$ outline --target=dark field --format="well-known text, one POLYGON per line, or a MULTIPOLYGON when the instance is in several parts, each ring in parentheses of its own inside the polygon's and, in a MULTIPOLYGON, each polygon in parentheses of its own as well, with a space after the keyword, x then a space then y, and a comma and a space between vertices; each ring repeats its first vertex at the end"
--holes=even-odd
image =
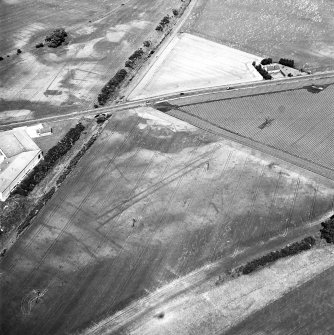
POLYGON ((5 0, 0 3, 0 26, 1 32, 0 55, 5 58, 0 63, 0 86, 1 92, 0 111, 26 109, 41 115, 62 111, 91 108, 100 90, 109 79, 123 66, 126 59, 151 36, 155 26, 166 13, 171 13, 172 8, 180 6, 180 0, 156 1, 131 0, 93 1, 82 0, 78 1, 49 1, 5 0), (55 49, 47 47, 36 49, 35 45, 43 40, 53 29, 61 27, 65 28, 69 35, 68 44, 55 49), (23 52, 19 55, 15 55, 18 48, 23 52))
POLYGON ((333 20, 334 8, 333 0, 300 0, 296 1, 284 0, 280 1, 270 0, 247 0, 243 1, 233 0, 200 0, 196 10, 192 13, 192 18, 184 28, 186 31, 259 56, 268 56, 277 59, 282 58, 294 58, 298 69, 302 67, 316 71, 330 70, 334 68, 334 24, 333 20))
POLYGON ((131 302, 214 260, 235 257, 240 261, 260 251, 270 237, 279 237, 284 243, 297 238, 313 229, 317 219, 333 208, 334 190, 285 168, 283 163, 203 132, 158 112, 142 109, 135 112, 123 112, 112 117, 107 127, 54 197, 39 214, 30 228, 4 257, 2 264, 2 333, 7 334, 64 334, 82 329, 126 306, 131 302))
POLYGON ((268 334, 281 335, 291 334, 296 335, 330 335, 334 333, 334 324, 333 320, 334 308, 334 268, 332 267, 301 286, 291 291, 280 299, 267 306, 263 309, 255 313, 246 319, 237 326, 224 333, 224 335, 268 334))

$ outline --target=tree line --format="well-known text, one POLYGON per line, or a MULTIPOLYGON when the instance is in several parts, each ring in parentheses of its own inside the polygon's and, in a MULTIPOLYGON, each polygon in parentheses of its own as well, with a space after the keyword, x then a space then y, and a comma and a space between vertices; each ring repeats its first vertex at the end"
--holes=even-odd
POLYGON ((257 270, 262 267, 272 263, 278 260, 278 259, 290 256, 295 255, 303 251, 311 249, 315 245, 316 241, 314 237, 309 236, 298 242, 293 243, 279 250, 271 252, 262 257, 253 260, 244 265, 241 266, 236 269, 236 274, 249 274, 257 270))
MULTIPOLYGON (((109 80, 107 84, 103 87, 99 95, 98 96, 98 101, 99 105, 103 106, 112 96, 123 81, 127 75, 127 71, 125 69, 121 69, 115 74, 113 78, 109 80)), ((94 106, 97 107, 97 105, 94 106)))
POLYGON ((48 151, 44 157, 44 160, 41 160, 15 190, 15 193, 20 195, 27 196, 34 188, 38 183, 44 179, 48 172, 50 170, 54 167, 55 163, 71 149, 75 142, 79 139, 82 132, 85 128, 80 122, 74 127, 72 127, 60 141, 48 151))

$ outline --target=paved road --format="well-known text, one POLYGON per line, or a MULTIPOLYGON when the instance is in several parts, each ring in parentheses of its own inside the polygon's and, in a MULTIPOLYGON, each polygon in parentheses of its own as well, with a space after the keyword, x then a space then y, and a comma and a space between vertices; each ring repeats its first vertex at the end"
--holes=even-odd
POLYGON ((239 97, 262 94, 267 94, 280 91, 300 89, 304 87, 308 87, 313 84, 322 85, 329 85, 334 83, 334 71, 295 78, 290 78, 281 80, 256 82, 245 84, 235 85, 229 90, 226 89, 226 85, 208 89, 201 89, 184 92, 182 97, 179 93, 154 97, 147 99, 142 99, 99 108, 73 112, 72 113, 56 114, 46 117, 7 123, 0 124, 0 130, 6 130, 14 127, 30 125, 39 122, 43 122, 61 120, 88 115, 92 115, 104 112, 110 112, 112 113, 148 105, 153 105, 158 102, 165 101, 180 106, 217 100, 239 98, 239 97))

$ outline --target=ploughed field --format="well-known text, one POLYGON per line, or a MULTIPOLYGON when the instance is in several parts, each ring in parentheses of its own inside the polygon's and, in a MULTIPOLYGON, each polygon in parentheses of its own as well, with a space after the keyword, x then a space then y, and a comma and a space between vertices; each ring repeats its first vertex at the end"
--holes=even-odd
POLYGON ((332 0, 299 0, 295 1, 285 0, 280 1, 270 0, 248 0, 244 1, 232 0, 199 0, 198 4, 183 30, 192 34, 198 35, 253 54, 272 57, 276 59, 282 58, 294 58, 298 68, 302 67, 316 71, 334 69, 333 59, 334 51, 334 24, 333 20, 334 4, 332 0))
MULTIPOLYGON (((285 244, 313 232, 318 219, 333 208, 334 186, 322 184, 315 178, 300 175, 297 170, 283 162, 219 137, 207 134, 190 125, 149 108, 142 108, 113 115, 106 128, 59 190, 38 215, 31 226, 8 252, 2 262, 2 275, 1 320, 3 334, 66 334, 82 329, 124 308, 131 302, 213 261, 228 259, 232 262, 239 262, 273 247, 275 241, 285 244)), ((187 290, 187 284, 181 290, 187 290)))
POLYGON ((49 1, 5 0, 0 3, 0 21, 1 37, 0 54, 4 59, 0 64, 0 86, 1 92, 0 111, 21 110, 32 111, 29 117, 34 117, 34 113, 44 115, 61 110, 72 110, 92 107, 94 100, 102 87, 120 68, 124 67, 125 60, 148 39, 157 24, 166 13, 171 13, 172 9, 180 6, 180 0, 156 1, 131 0, 93 1, 82 0, 78 1, 49 1), (55 49, 47 47, 36 49, 35 45, 40 42, 55 29, 64 27, 69 36, 67 45, 63 45, 55 49), (18 48, 23 51, 20 55, 15 54, 18 48))
POLYGON ((334 85, 324 85, 327 87, 322 91, 312 91, 311 87, 289 91, 258 95, 186 105, 181 105, 168 113, 177 117, 202 126, 213 125, 251 140, 303 159, 307 169, 308 161, 322 169, 324 175, 332 178, 334 169, 334 139, 333 124, 334 120, 333 109, 333 103, 334 85))

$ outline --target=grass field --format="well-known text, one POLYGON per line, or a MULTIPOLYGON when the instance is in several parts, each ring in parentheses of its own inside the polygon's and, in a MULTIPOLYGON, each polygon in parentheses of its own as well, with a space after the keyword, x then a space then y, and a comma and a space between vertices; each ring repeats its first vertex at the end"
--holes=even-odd
MULTIPOLYGON (((207 121, 220 127, 243 136, 313 162, 331 171, 334 169, 334 152, 333 114, 332 110, 334 89, 334 85, 329 85, 325 90, 318 94, 313 93, 306 89, 251 96, 225 100, 221 100, 191 105, 180 106, 180 110, 190 114, 199 120, 207 121)), ((172 114, 182 118, 182 113, 173 110, 172 114)))
POLYGON ((253 61, 259 62, 261 57, 243 52, 190 34, 181 34, 175 36, 173 40, 168 44, 161 54, 129 96, 129 100, 139 99, 143 99, 154 96, 200 88, 206 88, 223 85, 263 80, 262 76, 258 73, 252 65, 253 61))
POLYGON ((123 66, 126 59, 154 32, 154 28, 163 16, 171 12, 172 8, 178 8, 181 0, 155 1, 130 0, 96 1, 69 1, 63 0, 56 2, 46 0, 41 2, 36 0, 28 1, 23 0, 9 1, 0 2, 0 20, 1 38, 0 55, 5 58, 0 63, 0 87, 1 91, 0 112, 14 110, 26 110, 43 115, 60 110, 73 110, 91 107, 102 86, 123 66), (40 49, 35 48, 36 43, 43 41, 46 35, 54 29, 64 27, 69 35, 69 44, 55 49, 45 47, 40 49), (22 49, 21 55, 16 55, 16 48, 22 49))
POLYGON ((273 247, 273 243, 286 243, 314 230, 316 220, 333 209, 334 187, 300 175, 297 170, 290 169, 282 162, 223 139, 200 131, 194 127, 151 109, 144 108, 114 115, 103 132, 56 194, 37 216, 32 226, 8 252, 2 263, 2 332, 14 334, 61 334, 74 332, 122 309, 130 303, 210 262, 227 258, 240 262, 273 247))
POLYGON ((334 5, 332 0, 301 0, 295 1, 285 0, 281 1, 269 0, 247 0, 241 2, 237 0, 201 0, 183 30, 184 31, 254 54, 276 58, 294 58, 298 68, 302 67, 316 71, 334 69, 333 59, 334 53, 334 24, 333 19, 334 5))

